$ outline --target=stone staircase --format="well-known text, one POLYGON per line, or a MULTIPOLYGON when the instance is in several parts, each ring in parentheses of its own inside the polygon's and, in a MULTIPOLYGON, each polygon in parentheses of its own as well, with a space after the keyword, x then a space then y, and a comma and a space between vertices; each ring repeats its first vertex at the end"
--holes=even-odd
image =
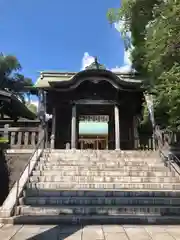
POLYGON ((126 224, 135 223, 180 223, 180 177, 174 170, 170 171, 159 157, 157 152, 149 151, 110 151, 106 150, 102 151, 82 151, 54 150, 47 159, 46 152, 41 158, 33 172, 20 199, 16 210, 18 214, 19 223, 67 223, 122 223, 126 224))

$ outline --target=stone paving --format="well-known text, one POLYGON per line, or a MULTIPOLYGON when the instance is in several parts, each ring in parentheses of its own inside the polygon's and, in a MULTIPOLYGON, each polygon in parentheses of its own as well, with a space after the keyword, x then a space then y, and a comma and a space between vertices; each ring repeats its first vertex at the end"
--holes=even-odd
POLYGON ((180 226, 166 226, 154 226, 150 225, 146 226, 130 225, 99 225, 77 226, 73 226, 51 225, 10 225, 0 225, 0 240, 39 240, 43 239, 48 240, 92 240, 138 240, 180 240, 180 226))

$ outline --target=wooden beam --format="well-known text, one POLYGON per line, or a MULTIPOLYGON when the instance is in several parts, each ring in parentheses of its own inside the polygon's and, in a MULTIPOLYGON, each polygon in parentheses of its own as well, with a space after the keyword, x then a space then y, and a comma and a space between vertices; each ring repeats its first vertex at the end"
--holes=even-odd
POLYGON ((116 104, 116 102, 111 100, 94 100, 88 99, 90 100, 86 99, 79 99, 81 100, 73 101, 72 102, 72 103, 80 105, 112 105, 116 104))

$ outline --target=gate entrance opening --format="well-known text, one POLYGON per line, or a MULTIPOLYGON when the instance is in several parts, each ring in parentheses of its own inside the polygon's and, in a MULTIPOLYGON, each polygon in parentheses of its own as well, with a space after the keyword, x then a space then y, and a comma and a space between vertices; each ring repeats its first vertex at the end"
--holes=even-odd
POLYGON ((79 120, 79 125, 78 148, 81 149, 100 149, 98 150, 108 149, 108 126, 109 116, 105 115, 92 115, 94 116, 88 115, 84 115, 86 116, 80 116, 79 120))

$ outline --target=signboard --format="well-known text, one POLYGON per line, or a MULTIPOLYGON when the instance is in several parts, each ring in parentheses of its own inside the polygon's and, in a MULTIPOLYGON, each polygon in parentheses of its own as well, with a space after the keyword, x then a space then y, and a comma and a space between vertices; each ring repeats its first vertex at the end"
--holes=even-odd
POLYGON ((80 115, 79 117, 79 121, 90 122, 109 122, 109 116, 107 115, 80 115))

